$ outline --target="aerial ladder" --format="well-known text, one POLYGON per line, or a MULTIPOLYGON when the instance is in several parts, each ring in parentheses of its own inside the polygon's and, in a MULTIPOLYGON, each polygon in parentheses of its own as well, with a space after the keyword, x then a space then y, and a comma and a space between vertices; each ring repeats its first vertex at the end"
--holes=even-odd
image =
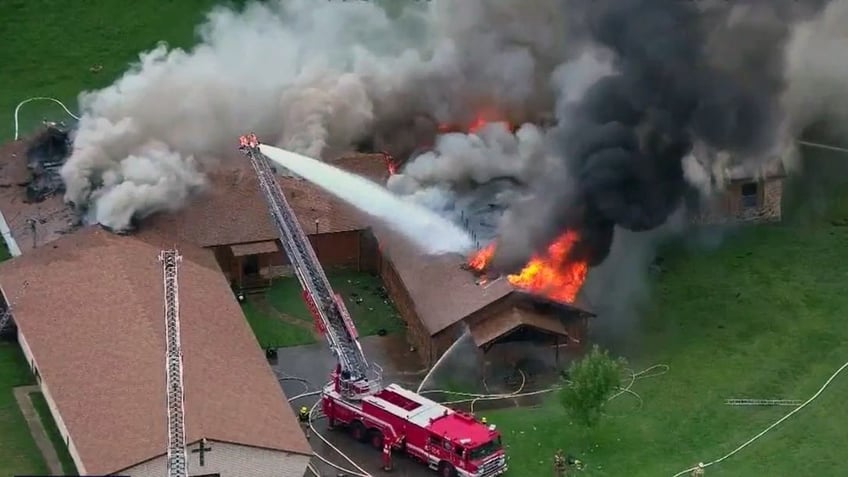
POLYGON ((159 259, 163 268, 164 296, 164 310, 166 337, 166 388, 168 431, 167 466, 168 477, 188 477, 185 441, 183 367, 180 337, 178 279, 178 264, 182 261, 182 257, 176 249, 160 251, 159 259))
POLYGON ((257 137, 253 133, 240 137, 240 151, 248 157, 255 172, 272 220, 279 234, 279 240, 291 264, 302 288, 302 297, 314 319, 316 328, 327 340, 330 348, 339 362, 333 380, 338 383, 338 392, 347 398, 356 400, 379 392, 382 388, 382 369, 376 364, 367 361, 358 338, 358 333, 341 297, 334 292, 312 247, 295 214, 285 197, 278 183, 269 159, 261 153, 257 137))

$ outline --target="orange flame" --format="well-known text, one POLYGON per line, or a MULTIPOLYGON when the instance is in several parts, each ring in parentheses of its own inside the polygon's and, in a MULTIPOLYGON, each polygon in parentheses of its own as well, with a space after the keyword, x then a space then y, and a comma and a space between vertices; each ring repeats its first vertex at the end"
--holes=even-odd
POLYGON ((446 123, 438 124, 437 129, 438 133, 442 134, 454 132, 465 132, 469 134, 475 134, 488 124, 495 123, 503 124, 510 131, 514 130, 514 126, 507 121, 502 119, 501 115, 493 111, 488 110, 484 110, 477 113, 472 121, 468 124, 464 126, 446 123))
MULTIPOLYGON (((585 280, 589 265, 585 262, 569 261, 569 252, 579 238, 578 233, 571 231, 567 231, 548 246, 546 253, 533 256, 519 273, 508 275, 507 280, 514 286, 532 293, 541 295, 556 301, 568 303, 573 303, 585 280)), ((470 257, 468 264, 471 269, 482 272, 490 262, 495 252, 495 244, 490 244, 470 257)))
POLYGON ((382 154, 386 163, 386 166, 390 176, 397 173, 397 165, 396 165, 393 157, 387 152, 383 151, 382 154))

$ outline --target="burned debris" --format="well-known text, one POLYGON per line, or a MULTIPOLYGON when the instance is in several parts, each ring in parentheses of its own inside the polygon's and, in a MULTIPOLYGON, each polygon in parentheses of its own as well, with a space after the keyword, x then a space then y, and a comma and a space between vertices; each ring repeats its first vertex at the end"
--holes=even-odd
POLYGON ((60 123, 46 123, 46 128, 32 140, 26 152, 27 168, 30 176, 26 183, 26 201, 31 203, 43 201, 52 195, 64 192, 64 184, 59 172, 66 159, 70 156, 72 150, 71 129, 60 123))

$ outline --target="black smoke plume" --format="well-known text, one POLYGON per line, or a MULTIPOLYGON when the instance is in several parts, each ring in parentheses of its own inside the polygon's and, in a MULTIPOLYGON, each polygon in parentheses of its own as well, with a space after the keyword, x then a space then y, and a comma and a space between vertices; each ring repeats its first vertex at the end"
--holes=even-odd
POLYGON ((586 41, 614 55, 615 72, 596 81, 577 103, 561 105, 557 113, 559 125, 552 133, 554 148, 563 161, 560 175, 549 177, 527 204, 519 205, 505 224, 497 263, 510 269, 525 263, 528 251, 538 250, 568 229, 579 231, 582 240, 572 251, 574 258, 598 265, 609 253, 615 225, 633 231, 647 231, 662 225, 679 206, 689 186, 684 178, 682 161, 698 143, 710 151, 723 151, 736 158, 769 159, 778 143, 783 118, 779 103, 783 88, 783 48, 794 20, 819 9, 824 2, 806 2, 802 10, 791 2, 720 2, 725 5, 676 0, 570 1, 571 19, 582 31, 586 41), (510 245, 511 229, 521 230, 520 254, 510 245), (769 22, 745 22, 737 19, 770 12, 769 22), (734 46, 732 39, 744 41, 734 46))

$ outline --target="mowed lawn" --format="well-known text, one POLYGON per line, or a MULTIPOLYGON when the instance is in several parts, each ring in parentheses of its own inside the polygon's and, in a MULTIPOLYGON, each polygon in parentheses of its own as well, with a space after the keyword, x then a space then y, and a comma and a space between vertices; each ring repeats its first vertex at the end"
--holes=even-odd
POLYGON ((0 342, 0 475, 4 476, 19 475, 46 475, 48 470, 42 456, 31 435, 28 427, 13 395, 13 387, 34 384, 35 382, 24 357, 16 343, 0 342))
MULTIPOLYGON (((221 2, 213 0, 142 1, 99 0, 91 2, 65 2, 53 0, 3 0, 0 4, 0 36, 3 40, 0 57, 3 73, 0 77, 0 142, 13 138, 13 110, 20 101, 35 96, 50 96, 63 101, 72 112, 77 113, 77 97, 80 91, 105 87, 125 71, 129 63, 136 61, 140 52, 151 49, 161 40, 175 46, 190 46, 194 41, 195 27, 209 8, 221 2), (90 70, 98 66, 103 68, 96 72, 90 70)), ((70 119, 59 106, 50 102, 34 101, 22 107, 20 116, 22 134, 38 126, 43 118, 58 120, 70 119)))
MULTIPOLYGON (((587 441, 571 423, 554 398, 541 409, 494 412, 487 416, 503 430, 512 460, 511 476, 549 475, 552 455, 558 447, 580 456, 589 464, 585 476, 670 476, 700 461, 709 462, 727 454, 790 411, 790 407, 734 407, 723 404, 726 398, 809 399, 848 358, 848 329, 845 325, 848 299, 848 192, 834 197, 823 215, 813 218, 806 209, 802 217, 789 213, 784 225, 746 228, 728 237, 719 249, 712 251, 683 247, 665 252, 664 272, 654 285, 654 305, 633 337, 640 353, 631 359, 636 370, 661 362, 671 367, 665 375, 638 381, 633 387, 645 404, 637 410, 635 397, 623 396, 614 401, 609 416, 587 441)), ((848 437, 848 369, 812 403, 737 454, 706 470, 708 476, 740 476, 847 475, 842 456, 848 437)))
MULTIPOLYGON (((368 273, 349 271, 329 271, 327 276, 335 292, 341 296, 361 336, 376 335, 381 329, 389 333, 403 330, 403 323, 390 300, 381 293, 382 282, 379 277, 368 273)), ((267 299, 274 308, 295 318, 311 323, 313 320, 301 297, 301 286, 295 277, 276 279, 272 288, 267 294, 267 299)))
MULTIPOLYGON (((262 298, 269 309, 265 309, 257 303, 256 297, 249 298, 242 308, 258 340, 263 347, 279 347, 294 346, 315 343, 314 322, 301 297, 301 286, 295 277, 282 277, 274 280, 272 287, 266 292, 262 298)), ((379 277, 367 273, 351 271, 328 271, 327 275, 335 291, 340 294, 361 336, 377 335, 382 329, 387 333, 399 332, 404 329, 404 325, 392 303, 382 294, 382 283, 379 277)))

